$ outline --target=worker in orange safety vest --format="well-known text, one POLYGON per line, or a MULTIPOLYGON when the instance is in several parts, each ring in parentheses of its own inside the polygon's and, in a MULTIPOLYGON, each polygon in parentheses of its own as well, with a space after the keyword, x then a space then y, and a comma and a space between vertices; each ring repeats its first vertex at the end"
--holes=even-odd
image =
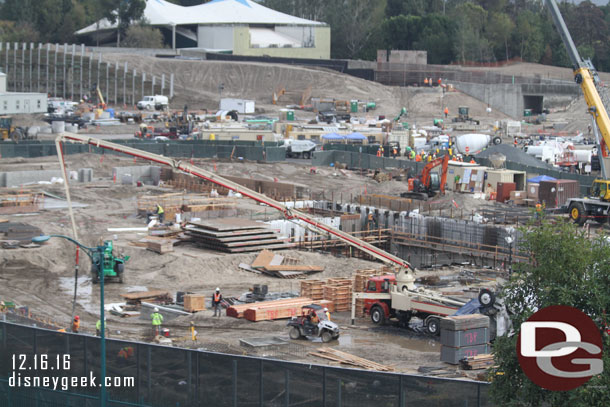
POLYGON ((220 292, 220 288, 217 287, 213 295, 212 306, 213 304, 214 312, 214 316, 220 317, 221 315, 221 308, 222 296, 220 292))

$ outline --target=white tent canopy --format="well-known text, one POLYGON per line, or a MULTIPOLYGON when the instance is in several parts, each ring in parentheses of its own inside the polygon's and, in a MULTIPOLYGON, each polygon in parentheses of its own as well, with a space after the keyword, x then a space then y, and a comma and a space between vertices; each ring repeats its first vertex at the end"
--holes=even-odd
MULTIPOLYGON (((265 7, 251 0, 213 0, 207 3, 195 6, 185 7, 173 4, 163 0, 147 0, 144 16, 152 26, 211 24, 262 24, 285 25, 323 25, 323 23, 291 16, 265 7)), ((111 24, 106 18, 75 32, 78 34, 89 34, 98 31, 116 28, 117 24, 111 24)))

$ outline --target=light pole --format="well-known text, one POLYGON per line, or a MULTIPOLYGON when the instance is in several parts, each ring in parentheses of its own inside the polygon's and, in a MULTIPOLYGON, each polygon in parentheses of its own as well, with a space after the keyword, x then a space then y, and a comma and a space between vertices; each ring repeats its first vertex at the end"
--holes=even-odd
POLYGON ((100 312, 101 332, 100 355, 101 359, 100 364, 101 375, 100 388, 100 407, 106 407, 107 394, 105 385, 106 371, 106 357, 105 334, 104 296, 104 285, 103 258, 104 246, 98 246, 94 248, 88 247, 73 239, 67 236, 61 235, 43 235, 32 238, 33 243, 42 243, 47 241, 53 237, 63 238, 73 243, 82 249, 90 258, 93 265, 97 266, 100 285, 100 312))
POLYGON ((509 274, 512 274, 512 256, 514 239, 513 235, 515 230, 511 227, 506 230, 510 234, 504 238, 509 247, 509 274))

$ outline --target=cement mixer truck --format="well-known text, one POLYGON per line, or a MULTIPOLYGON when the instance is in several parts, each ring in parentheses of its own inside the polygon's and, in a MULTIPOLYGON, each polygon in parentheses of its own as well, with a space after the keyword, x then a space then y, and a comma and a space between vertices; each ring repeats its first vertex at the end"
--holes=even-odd
POLYGON ((497 145, 502 143, 501 137, 484 134, 479 134, 473 133, 471 134, 466 134, 456 137, 455 145, 459 153, 464 155, 468 155, 475 154, 486 148, 491 145, 497 145))

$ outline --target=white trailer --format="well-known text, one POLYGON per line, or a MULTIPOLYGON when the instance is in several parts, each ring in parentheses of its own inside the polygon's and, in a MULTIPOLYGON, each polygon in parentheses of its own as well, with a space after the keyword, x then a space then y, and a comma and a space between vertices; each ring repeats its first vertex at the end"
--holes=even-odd
POLYGON ((255 113, 255 102, 252 100, 241 99, 229 98, 224 98, 220 100, 220 110, 232 111, 233 110, 237 111, 240 114, 248 114, 255 113))

